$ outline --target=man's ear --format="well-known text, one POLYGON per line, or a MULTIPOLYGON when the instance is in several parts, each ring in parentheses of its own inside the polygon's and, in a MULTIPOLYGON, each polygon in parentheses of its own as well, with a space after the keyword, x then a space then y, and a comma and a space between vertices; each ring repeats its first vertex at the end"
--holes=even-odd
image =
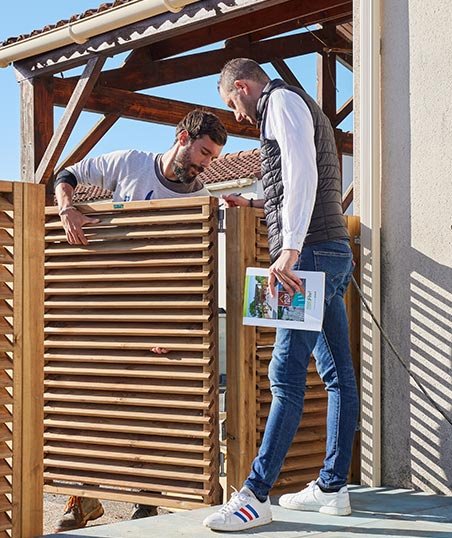
POLYGON ((242 90, 247 96, 249 92, 249 87, 248 83, 244 80, 243 79, 239 79, 234 81, 234 87, 237 91, 242 90))
POLYGON ((190 136, 187 130, 184 129, 177 135, 177 139, 180 145, 183 146, 187 146, 190 141, 190 136))

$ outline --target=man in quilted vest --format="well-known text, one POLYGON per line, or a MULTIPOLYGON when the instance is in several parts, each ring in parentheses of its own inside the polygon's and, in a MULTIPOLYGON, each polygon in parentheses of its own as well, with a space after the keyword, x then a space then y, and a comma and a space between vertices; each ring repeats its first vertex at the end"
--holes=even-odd
POLYGON ((276 280, 291 294, 300 291, 300 281, 293 271, 297 269, 325 272, 326 277, 323 327, 321 332, 278 328, 269 370, 272 402, 262 442, 249 474, 241 490, 234 493, 227 504, 204 520, 204 525, 214 530, 225 531, 240 531, 272 521, 269 492, 276 480, 300 422, 303 408, 307 369, 311 354, 315 356, 317 369, 328 393, 326 456, 317 479, 300 492, 283 495, 278 502, 287 509, 315 511, 336 515, 349 515, 351 510, 346 482, 351 460, 353 438, 356 429, 359 406, 355 377, 350 350, 347 319, 343 296, 351 278, 354 264, 341 204, 341 178, 333 131, 328 119, 314 100, 301 88, 289 86, 281 80, 271 80, 255 61, 244 58, 237 58, 227 63, 221 73, 218 86, 220 94, 227 106, 232 109, 238 122, 247 121, 258 126, 261 136, 261 154, 264 200, 247 200, 240 196, 231 195, 224 197, 230 206, 263 206, 267 222, 271 263, 269 283, 270 291, 274 295, 276 280))

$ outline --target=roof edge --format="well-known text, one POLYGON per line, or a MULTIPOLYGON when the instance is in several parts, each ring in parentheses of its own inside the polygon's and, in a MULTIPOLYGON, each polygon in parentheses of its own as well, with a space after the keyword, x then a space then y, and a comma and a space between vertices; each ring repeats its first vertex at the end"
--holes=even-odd
POLYGON ((5 68, 13 62, 21 60, 75 43, 80 44, 87 42, 90 38, 169 11, 175 13, 179 12, 187 5, 198 2, 200 0, 133 0, 129 2, 113 7, 105 11, 97 12, 90 16, 47 31, 10 44, 0 48, 0 67, 5 68))

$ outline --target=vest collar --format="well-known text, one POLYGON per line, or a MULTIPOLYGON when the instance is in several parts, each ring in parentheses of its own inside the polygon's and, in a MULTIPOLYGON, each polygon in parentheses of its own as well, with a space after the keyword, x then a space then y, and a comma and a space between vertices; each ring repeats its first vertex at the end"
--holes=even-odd
POLYGON ((278 88, 283 87, 287 87, 287 84, 283 80, 279 79, 274 79, 265 86, 259 99, 256 106, 256 113, 257 125, 260 130, 261 128, 265 110, 267 106, 268 100, 272 91, 278 88))

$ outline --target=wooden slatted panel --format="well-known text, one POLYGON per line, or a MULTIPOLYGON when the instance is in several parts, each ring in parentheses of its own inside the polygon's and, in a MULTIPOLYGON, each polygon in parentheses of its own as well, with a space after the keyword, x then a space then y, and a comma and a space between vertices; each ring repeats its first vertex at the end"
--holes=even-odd
POLYGON ((100 218, 100 224, 86 229, 88 246, 72 246, 67 243, 55 208, 47 208, 45 283, 45 491, 174 507, 193 507, 220 502, 218 463, 219 449, 218 433, 217 310, 216 255, 217 201, 209 198, 182 199, 120 204, 96 204, 80 206, 81 211, 100 218), (154 346, 166 348, 168 353, 161 355, 150 352, 154 346))
POLYGON ((0 535, 16 538, 30 538, 42 533, 42 383, 43 308, 44 216, 44 186, 0 181, 0 535))
POLYGON ((2 182, 0 192, 0 308, 1 312, 0 321, 0 344, 1 348, 0 355, 0 531, 4 532, 6 537, 12 535, 12 438, 13 434, 12 413, 14 408, 13 403, 13 375, 14 345, 13 337, 14 333, 13 302, 14 258, 13 252, 14 242, 14 201, 12 184, 2 182))
MULTIPOLYGON (((228 484, 239 487, 248 474, 252 460, 256 454, 261 441, 271 402, 268 375, 268 366, 271 358, 275 336, 275 329, 264 327, 251 327, 241 325, 243 298, 243 286, 232 284, 243 282, 246 266, 266 268, 270 265, 267 230, 262 210, 234 209, 228 211, 227 220, 228 296, 228 327, 232 327, 227 337, 228 343, 236 342, 228 347, 228 387, 239 387, 228 391, 228 484), (248 394, 246 403, 241 396, 245 390, 248 394), (256 404, 251 409, 249 403, 254 399, 256 404), (245 414, 246 420, 240 419, 245 414)), ((303 488, 311 480, 317 478, 325 453, 327 396, 322 382, 315 369, 315 362, 312 357, 308 370, 306 395, 302 421, 289 450, 279 477, 271 493, 278 494, 303 488)), ((359 358, 359 306, 350 288, 345 299, 351 323, 351 338, 355 362, 359 358), (351 305, 356 316, 352 316, 351 305)), ((348 226, 353 238, 359 235, 359 217, 347 217, 348 226)), ((359 253, 359 249, 354 248, 355 258, 359 253)))

